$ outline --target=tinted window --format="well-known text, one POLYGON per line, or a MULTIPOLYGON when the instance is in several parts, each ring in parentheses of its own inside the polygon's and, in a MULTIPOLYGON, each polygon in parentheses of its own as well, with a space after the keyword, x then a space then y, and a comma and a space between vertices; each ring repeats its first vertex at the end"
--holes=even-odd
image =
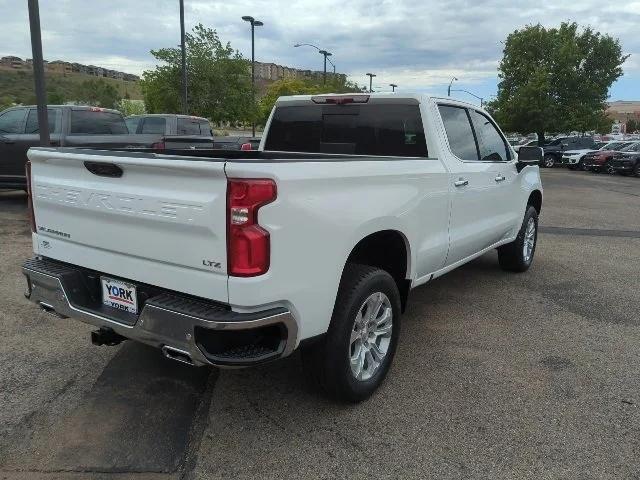
POLYGON ((489 118, 483 114, 474 110, 469 110, 470 115, 475 131, 481 160, 492 161, 506 161, 510 159, 506 142, 489 118))
MULTIPOLYGON (((25 134, 35 134, 39 133, 39 129, 38 116, 37 109, 30 109, 27 118, 25 130, 25 134)), ((57 111, 53 109, 48 109, 47 111, 49 131, 51 133, 59 133, 56 128, 56 119, 57 111)))
POLYGON ((120 114, 103 111, 81 110, 71 110, 71 124, 70 133, 80 135, 94 134, 99 135, 122 134, 127 134, 128 132, 124 119, 120 114))
POLYGON ((639 151, 640 147, 640 143, 633 143, 629 145, 622 148, 621 151, 630 152, 634 152, 639 151))
POLYGON ((451 151, 459 158, 465 160, 478 160, 478 153, 473 133, 466 109, 452 106, 440 105, 439 108, 448 138, 451 151))
POLYGON ((22 123, 25 113, 25 109, 18 109, 5 112, 4 114, 0 115, 0 134, 10 134, 21 133, 22 123))
POLYGON ((199 122, 200 128, 200 134, 202 135, 206 135, 213 136, 213 132, 209 123, 210 122, 205 122, 201 121, 199 122))
POLYGON ((162 117, 148 117, 144 119, 141 134, 165 134, 166 128, 166 119, 162 117))
POLYGON ((129 133, 133 134, 137 133, 138 126, 140 122, 141 118, 139 117, 129 117, 125 119, 125 121, 126 125, 129 132, 129 133))
POLYGON ((201 134, 199 122, 192 119, 178 117, 177 122, 177 131, 178 135, 199 135, 201 134))
POLYGON ((307 152, 314 153, 336 153, 366 155, 397 156, 428 156, 427 147, 418 105, 365 104, 363 105, 314 105, 277 107, 268 132, 265 146, 266 150, 307 152))

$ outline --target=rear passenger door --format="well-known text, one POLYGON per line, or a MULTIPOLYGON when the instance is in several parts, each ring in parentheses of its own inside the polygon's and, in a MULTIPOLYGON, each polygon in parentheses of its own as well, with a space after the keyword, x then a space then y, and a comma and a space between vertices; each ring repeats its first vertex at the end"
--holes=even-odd
POLYGON ((15 108, 3 112, 0 116, 0 181, 11 182, 20 180, 14 177, 25 177, 24 165, 26 161, 22 147, 19 141, 22 133, 24 132, 24 123, 26 112, 26 108, 15 108))
POLYGON ((478 111, 457 105, 439 104, 438 106, 445 129, 449 149, 443 153, 450 172, 451 210, 450 223, 450 247, 445 265, 452 265, 469 257, 496 243, 506 235, 508 211, 509 207, 508 186, 513 185, 513 180, 509 166, 510 154, 506 145, 496 141, 496 134, 501 138, 490 120, 478 111))

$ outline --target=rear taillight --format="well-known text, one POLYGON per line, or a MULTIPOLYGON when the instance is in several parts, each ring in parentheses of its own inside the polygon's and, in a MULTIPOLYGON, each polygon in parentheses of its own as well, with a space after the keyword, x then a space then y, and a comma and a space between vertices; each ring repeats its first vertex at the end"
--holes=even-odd
POLYGON ((246 277, 260 275, 268 272, 270 260, 270 237, 268 232, 258 224, 258 211, 260 207, 274 201, 278 195, 275 182, 269 179, 229 179, 227 187, 227 228, 228 274, 232 276, 246 277))
POLYGON ((154 150, 165 150, 165 148, 166 146, 164 141, 159 141, 161 142, 156 142, 151 145, 151 148, 154 150))
POLYGON ((243 143, 240 148, 241 151, 251 151, 252 149, 252 144, 250 143, 243 143))
POLYGON ((31 183, 31 162, 27 160, 25 167, 25 173, 27 186, 28 202, 28 209, 31 229, 32 233, 36 233, 36 227, 35 216, 33 206, 32 181, 31 183))

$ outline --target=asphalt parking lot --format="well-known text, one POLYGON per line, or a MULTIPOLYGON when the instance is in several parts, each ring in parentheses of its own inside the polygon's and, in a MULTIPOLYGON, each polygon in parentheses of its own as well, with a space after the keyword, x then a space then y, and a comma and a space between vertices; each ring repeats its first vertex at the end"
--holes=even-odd
POLYGON ((536 261, 527 274, 507 274, 499 270, 495 251, 412 293, 395 362, 383 388, 367 402, 353 406, 338 405, 318 395, 307 381, 296 356, 256 369, 225 371, 192 368, 164 360, 159 352, 127 341, 118 347, 94 347, 89 340, 90 326, 45 315, 23 298, 24 282, 19 268, 32 249, 24 193, 0 191, 0 479, 55 479, 184 478, 190 479, 305 478, 518 478, 640 478, 640 179, 555 170, 542 170, 545 196, 536 261))

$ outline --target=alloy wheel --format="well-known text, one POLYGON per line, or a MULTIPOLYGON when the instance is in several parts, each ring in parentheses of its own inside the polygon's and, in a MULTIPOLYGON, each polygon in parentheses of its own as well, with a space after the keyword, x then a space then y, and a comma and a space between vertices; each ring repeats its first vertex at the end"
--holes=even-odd
POLYGON ((383 292, 376 292, 369 296, 360 307, 354 321, 351 333, 349 347, 349 357, 352 374, 358 381, 366 381, 374 375, 381 365, 388 352, 391 342, 393 323, 393 310, 389 299, 383 292))
POLYGON ((535 243, 536 235, 536 226, 534 218, 529 218, 525 231, 523 246, 523 257, 525 262, 528 263, 531 259, 533 252, 535 243))

